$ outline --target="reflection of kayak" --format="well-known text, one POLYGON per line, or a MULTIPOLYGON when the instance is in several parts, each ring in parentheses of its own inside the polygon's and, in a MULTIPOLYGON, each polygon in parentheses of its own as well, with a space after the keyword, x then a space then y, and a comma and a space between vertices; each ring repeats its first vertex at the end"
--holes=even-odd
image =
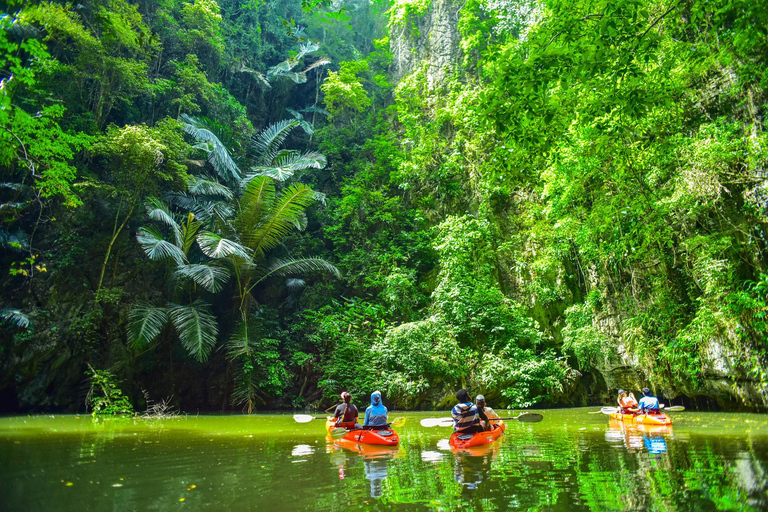
POLYGON ((400 447, 396 445, 364 444, 342 438, 334 441, 329 435, 327 438, 328 443, 332 443, 337 446, 361 455, 365 458, 378 458, 382 457, 387 458, 398 456, 400 447))
POLYGON ((623 414, 618 412, 610 414, 611 418, 625 423, 626 424, 649 425, 671 425, 672 423, 670 417, 663 413, 650 413, 644 414, 640 413, 636 414, 631 413, 627 414, 623 414))
POLYGON ((452 448, 462 449, 480 446, 489 444, 497 440, 505 430, 505 425, 503 421, 497 421, 498 425, 494 425, 493 429, 489 431, 480 432, 472 434, 463 434, 459 432, 455 432, 451 435, 449 443, 452 448))
MULTIPOLYGON (((360 429, 358 430, 350 430, 340 439, 359 444, 379 445, 388 446, 396 446, 399 442, 399 437, 395 431, 391 429, 379 430, 372 430, 360 429)), ((332 418, 328 418, 326 424, 326 428, 328 432, 335 428, 335 420, 332 418)))

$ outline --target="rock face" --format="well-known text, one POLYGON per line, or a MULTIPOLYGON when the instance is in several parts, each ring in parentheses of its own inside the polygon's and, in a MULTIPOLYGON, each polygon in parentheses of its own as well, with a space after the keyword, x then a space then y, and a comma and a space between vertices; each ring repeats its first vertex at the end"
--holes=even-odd
POLYGON ((452 0, 432 0, 425 13, 420 16, 412 15, 392 28, 390 47, 393 57, 391 72, 394 80, 399 81, 420 66, 426 65, 426 73, 429 90, 439 89, 448 75, 459 67, 461 56, 459 43, 458 16, 463 2, 456 2, 452 0))
MULTIPOLYGON (((609 340, 601 360, 584 374, 574 373, 574 380, 580 379, 578 385, 572 382, 570 396, 564 394, 557 400, 574 405, 586 405, 585 401, 613 403, 615 390, 622 388, 637 391, 647 386, 661 397, 695 403, 699 406, 729 409, 768 410, 768 395, 759 378, 751 374, 745 363, 750 358, 735 332, 724 333, 719 337, 699 341, 698 352, 701 362, 699 381, 695 386, 682 376, 669 375, 663 381, 671 384, 653 386, 655 368, 637 352, 625 338, 626 322, 630 315, 618 307, 618 297, 611 299, 608 284, 596 269, 588 269, 590 289, 600 290, 606 299, 605 309, 593 319, 593 328, 609 340)), ((449 75, 460 75, 462 68, 461 34, 458 29, 463 2, 451 0, 432 0, 423 11, 413 7, 410 15, 398 17, 399 21, 390 27, 390 49, 393 55, 390 71, 395 84, 422 68, 425 73, 429 92, 438 92, 449 75)), ((562 344, 563 313, 572 303, 581 301, 582 291, 566 283, 570 296, 547 305, 537 304, 533 297, 525 294, 530 276, 522 275, 514 271, 515 261, 498 261, 500 285, 507 295, 525 305, 544 331, 550 335, 556 345, 562 344)), ((515 229, 508 227, 500 215, 496 220, 501 232, 511 233, 515 229)), ((506 215, 515 216, 515 212, 507 211, 506 215)))

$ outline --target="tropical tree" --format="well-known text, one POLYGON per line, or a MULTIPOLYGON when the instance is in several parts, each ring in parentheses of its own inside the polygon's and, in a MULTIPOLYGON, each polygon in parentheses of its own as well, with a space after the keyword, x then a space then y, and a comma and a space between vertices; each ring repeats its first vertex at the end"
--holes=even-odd
MULTIPOLYGON (((233 403, 244 404, 249 413, 263 397, 262 389, 279 393, 287 376, 277 350, 277 341, 267 338, 259 318, 259 305, 252 293, 257 286, 268 279, 324 271, 339 276, 335 266, 319 258, 268 258, 269 254, 295 229, 303 230, 306 226, 305 210, 316 200, 317 194, 306 184, 294 183, 278 188, 297 171, 325 166, 325 158, 319 153, 284 150, 281 146, 291 129, 300 125, 296 120, 278 122, 253 137, 257 165, 239 182, 237 190, 242 190, 234 208, 226 204, 236 198, 231 189, 210 177, 195 177, 185 192, 168 195, 169 204, 153 197, 146 203, 148 217, 161 225, 162 229, 152 225, 140 228, 136 239, 151 260, 172 262, 176 291, 184 290, 189 300, 185 306, 170 302, 163 306, 139 304, 129 314, 128 337, 135 349, 145 346, 157 339, 167 324, 171 323, 186 350, 200 362, 207 359, 216 343, 220 325, 199 293, 220 294, 233 275, 235 279, 236 310, 240 313, 226 344, 227 356, 238 368, 233 403)), ((209 162, 220 177, 234 178, 231 156, 217 136, 197 119, 185 117, 185 130, 200 141, 204 141, 210 154, 218 152, 209 162)))

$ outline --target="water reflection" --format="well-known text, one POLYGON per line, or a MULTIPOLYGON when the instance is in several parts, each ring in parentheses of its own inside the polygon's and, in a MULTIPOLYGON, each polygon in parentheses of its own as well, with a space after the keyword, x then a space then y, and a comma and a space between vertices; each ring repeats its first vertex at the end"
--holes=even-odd
POLYGON ((609 427, 605 433, 605 440, 612 444, 623 443, 624 447, 630 452, 641 452, 645 449, 649 454, 658 455, 667 451, 667 438, 673 439, 673 427, 670 425, 638 425, 611 419, 609 423, 609 427))
POLYGON ((333 440, 329 435, 326 440, 331 463, 338 468, 339 479, 344 481, 350 468, 357 466, 362 459, 365 477, 370 482, 370 489, 369 493, 371 498, 380 498, 383 493, 383 482, 388 474, 388 465, 390 460, 405 455, 401 447, 394 447, 362 444, 344 439, 333 440))

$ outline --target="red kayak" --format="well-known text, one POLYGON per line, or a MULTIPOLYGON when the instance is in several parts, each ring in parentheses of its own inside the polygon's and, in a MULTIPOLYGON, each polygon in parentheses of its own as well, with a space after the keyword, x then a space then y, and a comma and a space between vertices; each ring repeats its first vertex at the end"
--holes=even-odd
POLYGON ((455 432, 451 435, 449 443, 453 448, 467 448, 485 445, 489 444, 497 440, 505 430, 505 425, 503 421, 498 421, 496 425, 493 426, 492 430, 470 434, 464 434, 460 432, 455 432))
MULTIPOLYGON (((360 429, 358 430, 349 430, 341 439, 357 443, 364 444, 390 446, 396 446, 399 442, 399 436, 393 429, 374 430, 360 429)), ((326 425, 328 432, 335 428, 335 418, 328 418, 326 425)))

